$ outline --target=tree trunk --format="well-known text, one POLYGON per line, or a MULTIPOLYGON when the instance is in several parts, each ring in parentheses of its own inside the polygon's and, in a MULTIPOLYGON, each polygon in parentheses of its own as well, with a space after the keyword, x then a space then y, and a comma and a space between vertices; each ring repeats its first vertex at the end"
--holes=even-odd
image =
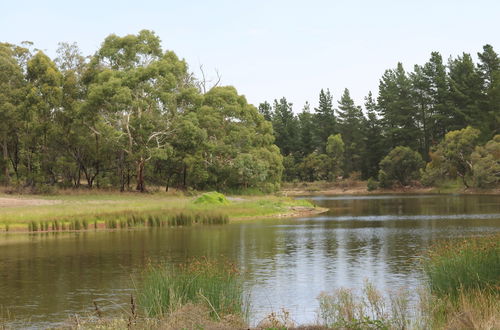
POLYGON ((7 146, 7 135, 5 132, 4 136, 3 145, 2 151, 3 149, 3 153, 4 173, 4 183, 9 186, 10 182, 9 163, 9 158, 7 146))
POLYGON ((186 189, 187 189, 187 167, 188 166, 184 165, 183 170, 183 188, 186 189))
POLYGON ((137 187, 136 185, 136 190, 143 192, 145 191, 144 174, 144 169, 145 161, 143 157, 141 156, 139 160, 137 162, 136 177, 137 187))

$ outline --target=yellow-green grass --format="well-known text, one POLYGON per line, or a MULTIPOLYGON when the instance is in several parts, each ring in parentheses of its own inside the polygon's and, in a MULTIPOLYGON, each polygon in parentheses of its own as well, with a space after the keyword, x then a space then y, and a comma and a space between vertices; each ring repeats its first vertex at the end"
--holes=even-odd
POLYGON ((16 206, 1 206, 0 211, 0 231, 7 231, 26 230, 30 222, 36 222, 71 221, 77 219, 85 219, 91 223, 103 223, 108 219, 113 219, 122 215, 153 213, 161 213, 176 214, 184 212, 192 213, 207 212, 215 212, 228 216, 230 220, 269 216, 285 214, 290 212, 291 207, 314 207, 310 202, 303 200, 295 200, 286 197, 270 196, 239 196, 226 205, 213 204, 193 204, 195 197, 177 196, 161 193, 148 194, 130 193, 105 193, 99 192, 94 194, 89 193, 81 194, 68 194, 45 196, 24 196, 0 195, 0 198, 8 198, 25 199, 26 203, 16 206))

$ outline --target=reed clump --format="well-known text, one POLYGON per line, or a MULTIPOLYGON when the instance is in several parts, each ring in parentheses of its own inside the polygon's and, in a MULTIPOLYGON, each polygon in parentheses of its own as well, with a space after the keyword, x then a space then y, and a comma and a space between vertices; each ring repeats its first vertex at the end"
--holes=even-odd
POLYGON ((90 228, 96 229, 99 227, 98 223, 103 223, 105 229, 124 229, 146 227, 165 227, 190 226, 194 224, 213 225, 228 224, 228 215, 212 212, 199 212, 187 211, 175 213, 155 212, 125 214, 118 214, 103 216, 99 218, 90 219, 86 218, 82 219, 64 219, 42 222, 36 222, 32 221, 28 223, 28 231, 32 232, 41 231, 63 231, 67 230, 74 231, 87 230, 90 228), (93 226, 88 225, 93 222, 93 226))
POLYGON ((424 260, 424 270, 429 282, 431 292, 436 295, 441 297, 449 295, 453 297, 458 297, 461 293, 465 293, 469 291, 485 290, 490 291, 495 294, 500 294, 500 234, 491 236, 471 238, 448 242, 437 245, 430 249, 428 254, 424 260))
POLYGON ((138 291, 139 304, 148 317, 156 317, 168 315, 182 307, 188 304, 203 305, 210 309, 210 313, 213 318, 218 320, 227 315, 243 315, 245 311, 243 289, 241 279, 237 270, 234 266, 226 262, 219 262, 206 259, 198 259, 183 265, 173 266, 169 265, 149 266, 144 275, 144 280, 138 291))

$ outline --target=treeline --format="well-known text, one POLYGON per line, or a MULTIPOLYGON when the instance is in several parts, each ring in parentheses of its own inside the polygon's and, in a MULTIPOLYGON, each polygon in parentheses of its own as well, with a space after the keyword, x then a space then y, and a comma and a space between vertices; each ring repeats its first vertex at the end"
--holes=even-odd
POLYGON ((145 191, 147 182, 159 186, 201 189, 234 189, 254 187, 265 190, 274 190, 280 185, 283 166, 279 150, 273 143, 274 139, 271 124, 232 87, 207 86, 209 81, 195 79, 184 60, 180 60, 173 52, 162 50, 159 38, 151 31, 143 30, 136 35, 108 36, 94 56, 83 56, 76 44, 61 43, 56 58, 52 59, 28 43, 17 45, 0 43, 0 180, 2 184, 42 190, 52 186, 67 187, 113 187, 121 189, 145 191))
POLYGON ((499 171, 500 117, 500 59, 490 45, 484 46, 476 65, 469 53, 451 59, 445 65, 440 54, 434 51, 426 64, 415 66, 412 72, 406 72, 400 62, 395 69, 387 70, 381 78, 377 98, 369 93, 363 106, 356 105, 346 88, 336 104, 329 90, 320 90, 318 107, 312 110, 307 102, 300 113, 295 114, 286 98, 254 107, 232 87, 208 86, 210 82, 198 79, 190 72, 187 63, 171 51, 164 51, 155 33, 144 29, 136 35, 108 36, 94 55, 84 57, 76 44, 61 43, 56 58, 52 59, 29 43, 17 45, 0 42, 0 184, 42 190, 48 187, 95 187, 145 191, 147 184, 166 187, 225 190, 254 188, 266 191, 277 190, 282 181, 333 181, 348 177, 377 180, 384 186, 420 179, 429 185, 444 177, 461 177, 465 185, 485 186, 498 183, 499 171), (418 166, 402 170, 397 161, 418 166), (459 155, 453 159, 451 149, 459 155))
MULTIPOLYGON (((486 44, 478 55, 478 64, 474 63, 472 56, 466 53, 444 62, 442 56, 437 52, 432 53, 427 63, 414 66, 413 71, 407 73, 400 62, 395 69, 386 70, 379 82, 378 97, 374 97, 371 92, 366 96, 363 107, 355 104, 346 88, 335 105, 333 97, 329 90, 320 90, 319 105, 313 111, 307 102, 300 113, 295 114, 290 103, 284 97, 272 103, 264 102, 259 105, 259 110, 273 125, 276 142, 284 157, 284 181, 296 181, 335 180, 348 177, 380 179, 383 186, 394 182, 381 167, 389 167, 389 161, 381 162, 394 148, 403 146, 418 153, 417 168, 423 168, 426 162, 433 161, 434 175, 428 171, 423 181, 429 184, 436 182, 435 173, 439 172, 442 177, 463 177, 464 184, 468 185, 467 180, 472 174, 471 156, 476 146, 484 145, 490 140, 489 151, 494 160, 489 166, 499 166, 500 156, 492 145, 494 136, 500 132, 500 59, 492 46, 486 44), (436 170, 439 157, 448 153, 442 145, 447 133, 464 129, 469 126, 475 128, 458 134, 469 140, 465 150, 455 149, 457 159, 461 157, 465 163, 457 166, 466 168, 451 168, 436 170)), ((489 168, 497 183, 500 170, 489 168)), ((412 172, 411 179, 421 178, 418 170, 412 172)), ((407 184, 407 179, 395 181, 407 184)))

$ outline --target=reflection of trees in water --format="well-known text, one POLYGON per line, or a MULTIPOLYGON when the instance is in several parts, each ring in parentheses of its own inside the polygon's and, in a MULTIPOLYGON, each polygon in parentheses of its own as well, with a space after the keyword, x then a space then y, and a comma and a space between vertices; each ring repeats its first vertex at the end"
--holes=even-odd
POLYGON ((473 235, 500 230, 499 218, 428 218, 404 219, 408 215, 421 215, 500 214, 500 196, 434 196, 422 198, 411 198, 317 201, 321 206, 326 205, 332 208, 328 214, 308 219, 282 219, 230 224, 225 226, 201 226, 186 228, 127 230, 113 232, 41 234, 33 235, 31 241, 2 246, 2 257, 0 261, 0 305, 11 306, 10 313, 26 316, 34 314, 33 321, 38 318, 54 319, 54 312, 65 320, 69 311, 80 311, 91 308, 93 298, 126 302, 132 286, 130 274, 139 272, 150 262, 166 261, 178 263, 197 256, 219 257, 224 256, 240 265, 248 282, 263 290, 262 294, 275 302, 295 298, 295 303, 314 303, 317 292, 340 286, 358 287, 367 277, 382 289, 396 284, 415 285, 419 262, 414 257, 420 255, 436 240, 465 235, 473 235), (386 214, 392 215, 403 214, 402 218, 394 217, 384 220, 386 214), (363 220, 355 220, 363 215, 363 220))

